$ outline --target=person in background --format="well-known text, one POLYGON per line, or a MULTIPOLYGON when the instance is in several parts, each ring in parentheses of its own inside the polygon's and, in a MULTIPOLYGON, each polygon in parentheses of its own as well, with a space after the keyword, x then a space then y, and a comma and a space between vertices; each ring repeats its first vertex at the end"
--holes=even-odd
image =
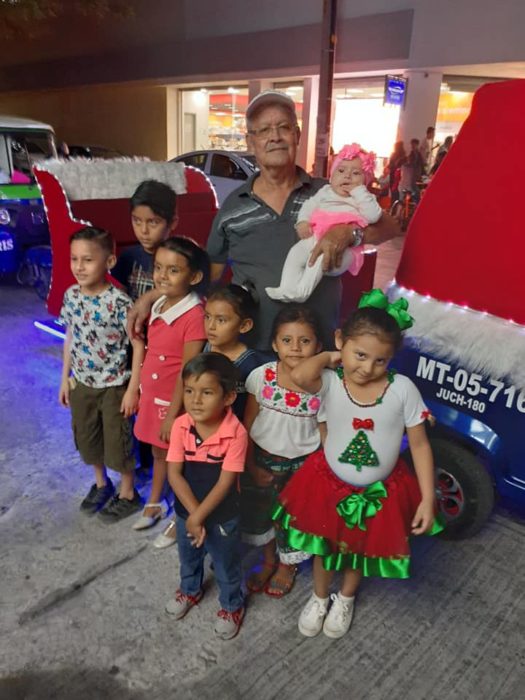
POLYGON ((66 291, 60 316, 67 329, 64 351, 62 376, 58 402, 71 409, 72 423, 76 445, 84 462, 93 466, 95 481, 79 507, 87 514, 97 514, 106 522, 114 522, 131 515, 141 508, 141 500, 134 487, 135 462, 130 419, 137 409, 139 396, 139 375, 143 352, 142 343, 134 339, 132 369, 128 369, 128 338, 125 331, 127 312, 132 303, 129 297, 106 280, 106 274, 115 263, 114 244, 109 233, 99 228, 87 226, 71 235, 71 270, 78 283, 66 291), (121 474, 121 481, 118 496, 106 471, 106 467, 121 474))
POLYGON ((423 162, 424 174, 430 174, 432 164, 433 150, 438 147, 434 145, 435 128, 432 126, 428 126, 425 137, 422 141, 419 149, 423 162))
POLYGON ((391 200, 392 203, 399 199, 399 182, 401 174, 400 169, 402 164, 406 158, 406 153, 403 141, 396 141, 393 151, 389 159, 388 165, 389 177, 389 184, 391 200))
POLYGON ((453 142, 453 136, 446 136, 444 143, 440 147, 437 153, 435 161, 430 174, 434 175, 448 153, 453 142))
POLYGON ((418 184, 423 174, 424 169, 423 164, 423 160, 419 150, 419 140, 414 138, 410 140, 411 149, 407 157, 401 164, 401 176, 399 184, 399 191, 402 197, 408 191, 412 196, 415 202, 419 202, 420 193, 418 184))

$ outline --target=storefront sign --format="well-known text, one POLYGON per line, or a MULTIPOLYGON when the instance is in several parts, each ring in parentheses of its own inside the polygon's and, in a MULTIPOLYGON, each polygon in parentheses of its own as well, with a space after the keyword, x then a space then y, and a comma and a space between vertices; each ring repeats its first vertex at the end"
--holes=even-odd
POLYGON ((384 104, 403 106, 406 92, 407 80, 406 78, 399 76, 387 75, 385 78, 384 104))

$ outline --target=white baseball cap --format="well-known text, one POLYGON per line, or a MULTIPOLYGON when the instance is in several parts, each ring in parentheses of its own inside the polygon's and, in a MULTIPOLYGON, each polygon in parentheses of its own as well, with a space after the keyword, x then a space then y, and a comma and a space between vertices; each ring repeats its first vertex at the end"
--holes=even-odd
POLYGON ((246 119, 251 119, 256 111, 265 106, 274 105, 279 105, 291 112, 296 116, 296 110, 294 101, 284 92, 276 90, 267 90, 260 93, 253 98, 248 105, 246 111, 246 119))

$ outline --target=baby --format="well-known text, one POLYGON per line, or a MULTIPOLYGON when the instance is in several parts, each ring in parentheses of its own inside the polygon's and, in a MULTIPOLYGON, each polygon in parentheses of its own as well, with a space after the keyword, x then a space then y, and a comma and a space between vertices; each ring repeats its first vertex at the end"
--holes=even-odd
MULTIPOLYGON (((290 249, 283 268, 280 287, 266 287, 267 295, 273 299, 288 302, 305 302, 323 277, 322 256, 318 258, 312 267, 307 266, 310 255, 317 242, 332 227, 337 224, 355 224, 357 229, 379 221, 382 212, 374 196, 367 191, 366 184, 374 177, 375 156, 372 152, 367 153, 356 143, 344 146, 334 159, 331 171, 330 184, 324 186, 313 196, 304 202, 298 214, 296 230, 301 240, 290 249)), ((348 270, 356 276, 363 265, 363 245, 345 251, 341 265, 325 274, 338 276, 348 270)))

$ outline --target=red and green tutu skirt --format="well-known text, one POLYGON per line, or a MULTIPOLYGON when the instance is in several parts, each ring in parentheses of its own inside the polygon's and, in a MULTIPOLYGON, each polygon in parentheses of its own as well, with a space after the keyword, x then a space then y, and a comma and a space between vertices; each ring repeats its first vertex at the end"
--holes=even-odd
MULTIPOLYGON (((377 576, 389 578, 408 578, 410 559, 409 539, 412 520, 422 498, 416 476, 403 461, 399 460, 390 475, 383 481, 377 481, 366 487, 353 486, 338 478, 328 465, 323 451, 319 450, 310 456, 281 492, 272 516, 285 532, 289 546, 322 557, 325 570, 360 569, 364 576, 377 576)), ((435 534, 444 528, 438 515, 429 534, 435 534)))

